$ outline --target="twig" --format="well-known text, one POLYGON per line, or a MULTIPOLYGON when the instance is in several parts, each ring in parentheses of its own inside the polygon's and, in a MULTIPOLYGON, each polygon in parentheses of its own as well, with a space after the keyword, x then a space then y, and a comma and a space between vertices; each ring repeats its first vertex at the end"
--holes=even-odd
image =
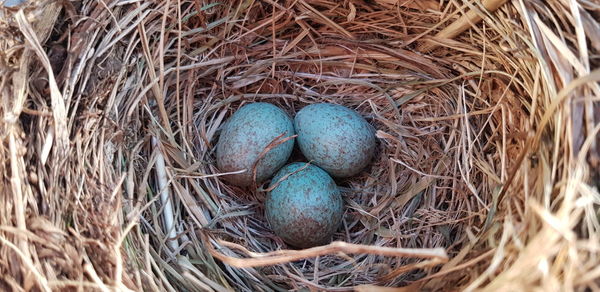
POLYGON ((172 203, 171 199, 165 167, 165 162, 156 137, 152 137, 152 143, 156 150, 156 172, 160 193, 160 197, 163 208, 163 217, 168 236, 167 243, 172 250, 172 251, 176 251, 180 248, 176 237, 177 233, 174 224, 174 219, 172 203))
POLYGON ((249 251, 243 246, 233 243, 221 240, 217 240, 218 243, 224 246, 238 250, 250 256, 252 258, 238 258, 225 255, 219 252, 209 243, 209 239, 207 235, 203 234, 208 251, 215 257, 227 264, 239 268, 257 267, 281 264, 299 260, 332 254, 340 253, 349 254, 369 254, 396 257, 439 259, 440 263, 444 263, 448 261, 448 256, 443 248, 420 249, 410 248, 397 248, 378 246, 355 244, 338 241, 333 242, 327 245, 300 250, 284 250, 268 253, 254 253, 249 251))

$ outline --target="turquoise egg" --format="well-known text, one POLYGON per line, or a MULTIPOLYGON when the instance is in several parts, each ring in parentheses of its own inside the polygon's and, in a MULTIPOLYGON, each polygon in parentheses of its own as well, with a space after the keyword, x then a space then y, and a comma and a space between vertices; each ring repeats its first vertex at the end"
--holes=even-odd
POLYGON ((340 105, 326 103, 310 104, 298 112, 295 118, 295 128, 298 135, 297 140, 300 148, 305 157, 335 177, 343 178, 352 176, 358 173, 369 164, 374 155, 376 144, 375 132, 373 127, 359 114, 355 111, 340 105))
POLYGON ((324 244, 328 242, 341 223, 343 212, 343 201, 339 190, 333 179, 324 170, 314 165, 300 162, 296 162, 284 166, 271 181, 271 190, 267 195, 265 203, 266 217, 273 231, 287 243, 297 248, 306 248, 324 244), (281 178, 285 179, 279 182, 281 178))
MULTIPOLYGON (((228 120, 223 127, 217 144, 216 151, 217 166, 221 172, 232 172, 246 169, 244 173, 222 176, 226 181, 239 186, 250 186, 253 181, 252 169, 261 154, 277 137, 282 136, 281 139, 295 135, 292 119, 281 108, 269 103, 258 102, 246 105, 237 110, 228 120)), ((256 182, 260 183, 272 175, 286 163, 293 149, 294 139, 289 140, 270 149, 262 159, 256 164, 256 182)))

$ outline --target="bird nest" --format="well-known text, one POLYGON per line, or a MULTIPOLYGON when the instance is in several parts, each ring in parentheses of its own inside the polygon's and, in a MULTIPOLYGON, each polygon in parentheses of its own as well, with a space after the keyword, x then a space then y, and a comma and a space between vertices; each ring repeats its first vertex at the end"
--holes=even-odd
MULTIPOLYGON (((600 226, 596 214, 600 196, 592 176, 598 176, 600 116, 600 58, 600 8, 591 1, 440 1, 436 0, 312 1, 227 1, 171 0, 149 1, 31 1, 13 8, 0 8, 0 42, 1 146, 0 259, 0 289, 214 291, 330 290, 387 291, 385 286, 427 290, 486 289, 491 291, 598 289, 600 226), (240 107, 251 102, 270 102, 292 115, 310 103, 332 102, 356 110, 375 127, 378 143, 375 157, 369 166, 354 177, 338 180, 345 206, 343 221, 331 244, 308 249, 291 249, 272 232, 264 216, 264 186, 239 188, 227 183, 215 164, 215 147, 223 122, 240 107)), ((306 161, 296 149, 289 161, 306 161)))

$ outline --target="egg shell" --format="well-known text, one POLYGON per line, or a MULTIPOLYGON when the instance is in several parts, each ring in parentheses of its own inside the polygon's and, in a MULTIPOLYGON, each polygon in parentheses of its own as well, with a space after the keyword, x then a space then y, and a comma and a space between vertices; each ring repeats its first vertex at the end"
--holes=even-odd
MULTIPOLYGON (((216 150, 217 167, 223 172, 232 172, 247 169, 244 173, 222 176, 226 180, 234 185, 243 186, 248 186, 252 184, 253 180, 252 168, 263 150, 278 137, 283 134, 279 140, 295 135, 292 119, 281 108, 269 103, 259 102, 245 105, 236 111, 225 124, 220 135, 216 150)), ((267 153, 258 163, 256 167, 257 171, 256 180, 260 183, 271 176, 286 163, 293 149, 294 139, 289 140, 270 149, 267 153)))
POLYGON ((343 178, 352 176, 358 173, 369 164, 374 155, 376 145, 375 130, 359 113, 344 106, 327 103, 310 104, 297 113, 294 123, 297 134, 298 145, 305 157, 335 177, 343 178))
MULTIPOLYGON (((6 7, 15 7, 22 4, 26 2, 28 0, 4 0, 3 5, 6 7)), ((1 0, 0 2, 2 2, 1 0)))
POLYGON ((271 188, 276 185, 267 195, 265 202, 266 217, 273 231, 287 243, 297 248, 307 248, 327 243, 340 225, 343 214, 343 201, 339 190, 333 179, 322 169, 314 165, 301 162, 296 162, 284 166, 271 181, 271 188), (287 175, 290 175, 280 182, 278 182, 287 175))

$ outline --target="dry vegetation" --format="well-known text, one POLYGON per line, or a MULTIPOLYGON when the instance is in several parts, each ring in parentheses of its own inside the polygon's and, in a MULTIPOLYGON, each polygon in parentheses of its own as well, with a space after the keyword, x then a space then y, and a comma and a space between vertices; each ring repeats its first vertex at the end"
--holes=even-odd
POLYGON ((263 291, 295 289, 372 291, 387 286, 440 290, 466 289, 539 291, 600 289, 600 224, 597 218, 600 146, 600 4, 594 0, 507 1, 367 0, 208 1, 204 0, 31 1, 20 10, 0 8, 0 190, 0 290, 54 290, 263 291), (292 114, 311 102, 333 102, 358 110, 378 129, 379 151, 372 165, 358 176, 338 182, 343 191, 346 207, 343 224, 331 245, 305 250, 291 250, 269 230, 263 216, 264 191, 227 186, 214 164, 214 147, 222 122, 241 105, 256 101, 273 102, 292 114))

